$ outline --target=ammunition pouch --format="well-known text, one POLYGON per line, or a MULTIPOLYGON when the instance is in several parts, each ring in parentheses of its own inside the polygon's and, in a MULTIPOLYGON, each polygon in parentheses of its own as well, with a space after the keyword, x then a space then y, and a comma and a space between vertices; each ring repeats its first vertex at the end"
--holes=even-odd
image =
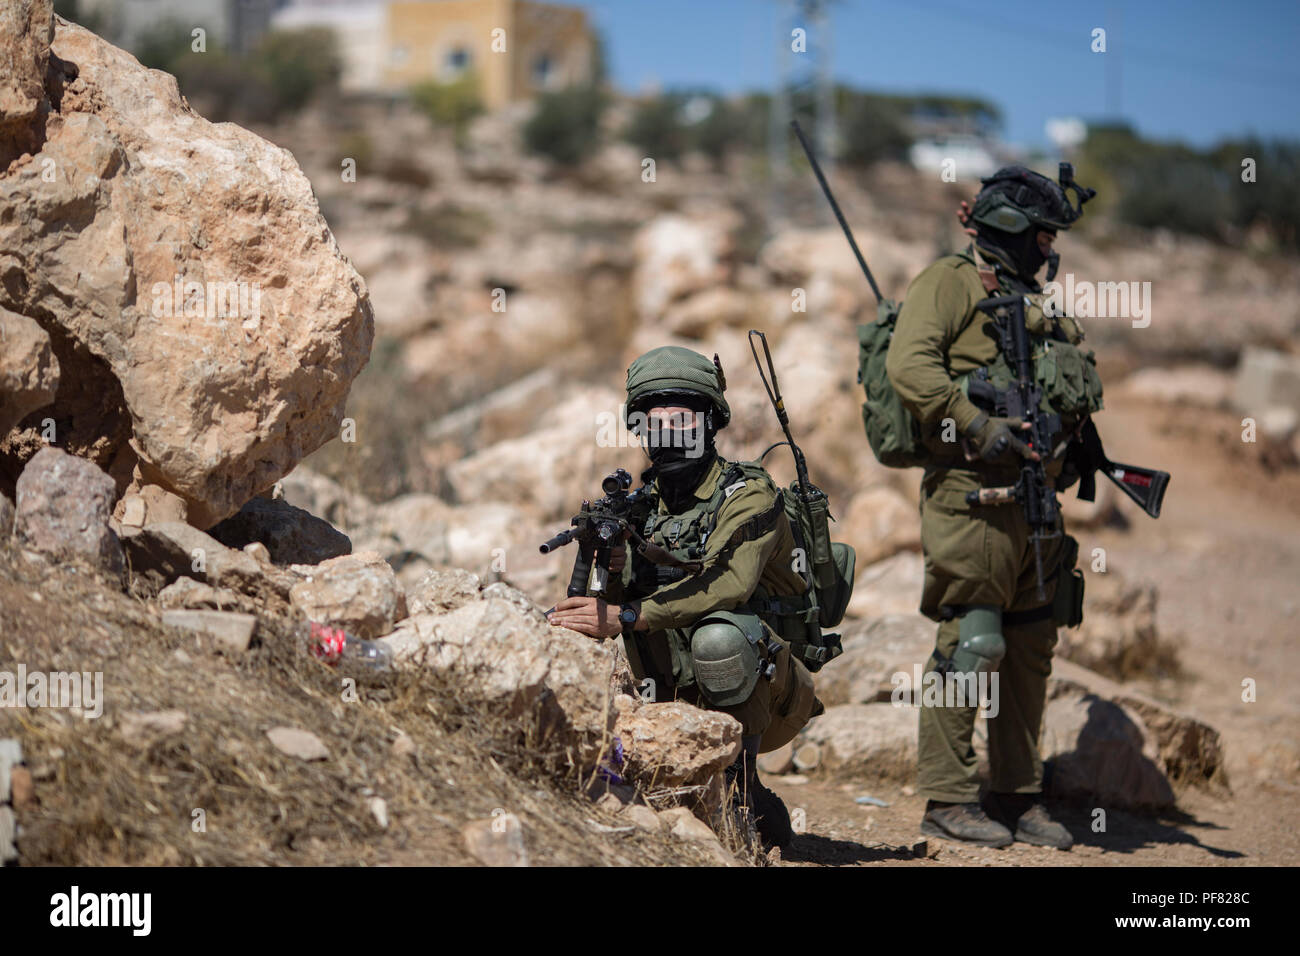
POLYGON ((790 742, 811 719, 825 711, 822 703, 815 695, 813 678, 808 668, 792 655, 789 648, 782 648, 771 662, 776 666, 771 681, 771 700, 770 723, 762 735, 759 751, 763 753, 774 750, 790 742))
POLYGON ((805 595, 782 597, 767 597, 755 594, 742 607, 766 620, 784 644, 788 646, 793 657, 812 673, 819 671, 824 664, 843 653, 839 633, 823 633, 818 618, 820 608, 805 595))
POLYGON ((1057 585, 1052 604, 1052 618, 1058 626, 1069 627, 1077 627, 1083 620, 1083 602, 1085 585, 1083 573, 1076 567, 1079 549, 1078 541, 1066 534, 1063 539, 1060 563, 1057 572, 1057 585))
MULTIPOLYGON (((1060 416, 1063 431, 1072 431, 1079 421, 1103 408, 1102 384, 1096 369, 1094 352, 1082 350, 1070 342, 1039 337, 1033 346, 1032 357, 1034 377, 1043 394, 1039 411, 1060 416)), ((994 362, 958 377, 959 386, 977 407, 994 415, 1001 414, 1002 396, 1014 385, 1015 377, 1005 357, 1000 353, 994 362)), ((1058 434, 1051 437, 1054 442, 1060 438, 1058 434)))

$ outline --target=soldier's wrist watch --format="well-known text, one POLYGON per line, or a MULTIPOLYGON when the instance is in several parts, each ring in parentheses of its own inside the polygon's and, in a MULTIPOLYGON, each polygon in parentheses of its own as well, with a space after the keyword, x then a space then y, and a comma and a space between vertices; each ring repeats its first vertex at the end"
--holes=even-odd
POLYGON ((639 606, 634 603, 623 603, 619 613, 619 619, 625 633, 633 629, 635 623, 639 616, 639 606))

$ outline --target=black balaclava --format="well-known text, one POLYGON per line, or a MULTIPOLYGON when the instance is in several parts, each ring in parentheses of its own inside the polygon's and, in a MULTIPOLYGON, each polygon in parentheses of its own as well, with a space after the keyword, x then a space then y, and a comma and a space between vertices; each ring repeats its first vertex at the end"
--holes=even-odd
POLYGON ((714 442, 716 431, 712 402, 705 396, 689 393, 652 395, 638 404, 641 410, 670 405, 684 407, 703 415, 703 425, 693 425, 691 429, 675 432, 663 431, 681 440, 671 442, 658 440, 651 434, 645 435, 646 447, 653 466, 647 472, 657 478, 659 494, 671 512, 683 511, 692 504, 695 490, 717 456, 714 442), (702 445, 698 444, 692 429, 703 426, 704 432, 702 445))
POLYGON ((1054 249, 1050 256, 1044 256, 1038 243, 1037 236, 1041 229, 1032 225, 1017 235, 980 224, 977 227, 977 246, 1027 283, 1033 284, 1038 271, 1045 261, 1049 263, 1047 282, 1053 279, 1059 266, 1059 255, 1054 249))

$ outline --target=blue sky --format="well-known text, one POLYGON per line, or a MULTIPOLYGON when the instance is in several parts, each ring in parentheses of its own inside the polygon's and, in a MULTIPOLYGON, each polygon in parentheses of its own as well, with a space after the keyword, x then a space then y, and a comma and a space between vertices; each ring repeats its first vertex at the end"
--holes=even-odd
MULTIPOLYGON (((1075 115, 1094 120, 1118 114, 1149 138, 1177 139, 1204 147, 1224 137, 1249 133, 1300 139, 1300 0, 1243 0, 1233 3, 1204 0, 1000 0, 840 0, 829 8, 835 80, 870 89, 901 92, 974 93, 994 101, 1004 111, 1004 138, 1024 146, 1045 144, 1044 123, 1049 117, 1075 115), (1092 30, 1107 29, 1107 53, 1091 52, 1092 30)), ((612 80, 632 92, 656 83, 664 88, 703 86, 729 93, 771 88, 777 69, 778 0, 568 0, 586 8, 606 41, 612 80)))

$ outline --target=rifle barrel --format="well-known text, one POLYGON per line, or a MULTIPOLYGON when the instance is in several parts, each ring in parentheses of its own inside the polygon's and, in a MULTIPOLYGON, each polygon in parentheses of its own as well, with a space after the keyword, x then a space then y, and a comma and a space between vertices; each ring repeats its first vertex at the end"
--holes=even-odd
POLYGON ((571 542, 576 534, 575 529, 568 529, 558 533, 539 546, 540 553, 545 554, 564 546, 571 542))

